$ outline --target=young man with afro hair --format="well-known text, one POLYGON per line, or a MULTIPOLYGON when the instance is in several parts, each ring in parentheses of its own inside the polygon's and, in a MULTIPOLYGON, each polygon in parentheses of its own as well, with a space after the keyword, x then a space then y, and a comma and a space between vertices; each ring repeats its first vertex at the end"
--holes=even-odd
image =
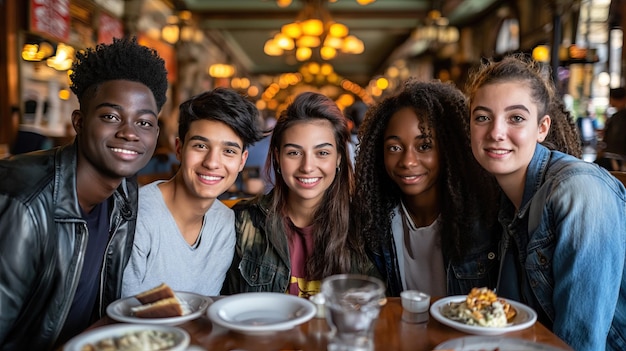
POLYGON ((155 148, 158 134, 157 117, 165 101, 168 84, 164 62, 154 50, 139 45, 135 39, 116 39, 109 45, 102 44, 78 53, 73 68, 71 88, 78 98, 80 108, 72 113, 72 123, 77 135, 72 144, 41 152, 24 154, 0 162, 0 261, 0 350, 51 350, 82 331, 104 314, 106 306, 121 296, 122 274, 129 259, 134 238, 138 204, 138 187, 133 175, 150 160, 155 148))

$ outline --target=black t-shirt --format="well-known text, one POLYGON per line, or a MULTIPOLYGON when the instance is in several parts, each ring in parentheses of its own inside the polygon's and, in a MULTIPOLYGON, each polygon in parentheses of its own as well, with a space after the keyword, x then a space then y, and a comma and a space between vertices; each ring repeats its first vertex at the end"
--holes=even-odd
POLYGON ((81 211, 84 219, 86 220, 89 234, 87 248, 84 257, 84 262, 77 287, 71 307, 57 342, 60 345, 72 337, 81 332, 89 326, 91 322, 91 316, 98 293, 100 280, 100 273, 104 258, 104 255, 109 238, 109 225, 108 206, 107 201, 104 201, 87 214, 81 211))

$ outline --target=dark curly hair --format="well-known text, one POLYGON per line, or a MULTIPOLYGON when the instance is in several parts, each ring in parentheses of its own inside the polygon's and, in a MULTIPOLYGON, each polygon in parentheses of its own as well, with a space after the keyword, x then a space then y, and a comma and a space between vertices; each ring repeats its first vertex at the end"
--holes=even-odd
POLYGON ((260 118, 258 110, 254 104, 234 90, 228 88, 218 87, 213 90, 204 92, 192 97, 181 104, 179 108, 179 122, 178 133, 180 140, 184 143, 186 135, 192 122, 198 120, 213 120, 222 122, 231 128, 242 140, 244 150, 262 138, 262 132, 258 118, 260 118))
POLYGON ((120 39, 114 38, 112 44, 98 44, 95 49, 91 48, 78 52, 72 67, 73 72, 70 77, 72 83, 71 88, 82 106, 85 96, 93 94, 99 85, 105 82, 113 80, 125 80, 138 82, 144 84, 152 91, 159 111, 160 111, 166 100, 166 94, 168 86, 167 73, 164 60, 160 58, 155 50, 138 44, 136 37, 120 39))
POLYGON ((552 150, 557 150, 581 158, 582 154, 581 139, 573 117, 565 107, 564 103, 557 93, 550 74, 550 68, 535 61, 526 54, 510 54, 499 61, 491 60, 486 60, 474 71, 470 75, 466 90, 470 101, 473 99, 478 89, 489 84, 514 81, 527 82, 530 89, 533 101, 537 104, 538 112, 537 120, 548 114, 551 119, 551 125, 547 136, 541 144, 552 150))
POLYGON ((453 85, 438 81, 422 82, 410 79, 399 94, 388 98, 369 110, 359 133, 360 144, 356 160, 356 184, 352 216, 355 230, 362 234, 367 250, 380 254, 380 247, 391 240, 391 225, 394 208, 399 206, 403 194, 395 182, 388 176, 384 163, 384 134, 391 118, 397 111, 408 107, 413 109, 418 117, 420 130, 426 135, 434 131, 435 142, 439 147, 439 157, 440 177, 438 184, 441 229, 440 236, 443 254, 453 261, 461 259, 471 244, 471 234, 477 219, 493 222, 495 218, 496 190, 495 181, 481 168, 472 155, 469 138, 469 128, 466 122, 467 109, 464 95, 453 85), (494 208, 489 212, 492 203, 494 208))
MULTIPOLYGON (((328 120, 333 128, 338 153, 341 159, 340 167, 332 183, 325 192, 319 205, 314 214, 314 249, 306 264, 307 278, 317 280, 334 274, 351 272, 355 267, 351 267, 352 252, 360 248, 348 234, 349 224, 349 206, 353 185, 353 169, 348 156, 347 144, 350 139, 347 121, 333 100, 322 94, 311 92, 307 92, 299 94, 290 105, 281 114, 274 128, 270 143, 270 151, 265 165, 269 180, 269 173, 274 172, 275 181, 273 202, 270 206, 267 218, 268 231, 285 232, 283 228, 287 225, 284 219, 288 202, 289 189, 279 172, 278 153, 281 147, 283 135, 295 124, 304 123, 320 120, 328 120)), ((356 259, 365 257, 357 254, 356 259)))

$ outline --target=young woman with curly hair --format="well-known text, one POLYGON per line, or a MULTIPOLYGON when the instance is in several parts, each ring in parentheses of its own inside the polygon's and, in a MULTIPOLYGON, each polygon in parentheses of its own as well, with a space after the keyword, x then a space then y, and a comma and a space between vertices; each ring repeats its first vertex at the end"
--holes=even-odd
POLYGON ((239 202, 234 207, 237 239, 235 249, 235 256, 222 290, 223 294, 257 291, 281 292, 306 297, 319 292, 321 279, 337 273, 360 272, 366 259, 356 239, 348 235, 349 219, 349 207, 353 181, 353 171, 348 154, 347 144, 350 138, 346 121, 336 104, 323 94, 308 92, 299 95, 280 116, 272 132, 266 170, 274 173, 275 186, 269 194, 239 202))
POLYGON ((484 169, 494 175, 503 192, 499 216, 503 229, 501 251, 503 255, 497 294, 523 302, 538 312, 538 319, 576 350, 626 350, 626 191, 621 183, 600 167, 577 158, 580 154, 580 144, 575 125, 556 93, 552 82, 538 64, 523 56, 509 56, 499 61, 487 61, 473 73, 469 82, 471 146, 474 155, 484 169))
POLYGON ((497 273, 497 242, 494 210, 496 187, 491 178, 486 175, 475 161, 469 149, 469 134, 465 123, 467 113, 466 102, 462 93, 452 85, 436 81, 426 82, 408 81, 400 93, 386 99, 369 111, 359 132, 360 143, 356 163, 356 189, 353 204, 353 228, 363 236, 367 252, 387 283, 387 295, 398 296, 402 290, 417 289, 435 296, 467 293, 475 286, 494 286, 497 273))

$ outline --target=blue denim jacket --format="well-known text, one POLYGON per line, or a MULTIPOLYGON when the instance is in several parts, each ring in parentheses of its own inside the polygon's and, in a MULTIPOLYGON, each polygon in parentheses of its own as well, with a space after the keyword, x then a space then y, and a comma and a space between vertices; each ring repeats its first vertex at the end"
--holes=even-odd
MULTIPOLYGON (((474 234, 467 234, 474 236, 473 245, 462 262, 453 262, 444 256, 444 267, 446 267, 447 295, 468 294, 473 287, 484 287, 495 288, 498 272, 498 262, 497 257, 498 243, 493 238, 493 233, 477 222, 474 234)), ((368 254, 381 274, 387 286, 387 296, 400 296, 403 286, 398 261, 398 255, 394 241, 394 232, 403 231, 402 220, 398 207, 394 211, 388 240, 381 245, 377 252, 368 251, 368 254)))
POLYGON ((548 318, 554 332, 576 350, 626 350, 626 276, 624 271, 626 252, 626 191, 621 183, 600 167, 556 151, 551 151, 538 144, 527 171, 524 193, 520 209, 517 213, 508 199, 504 199, 499 218, 505 230, 504 237, 510 236, 519 249, 517 257, 519 266, 526 272, 518 277, 521 300, 548 318), (538 196, 539 205, 544 201, 536 230, 530 233, 528 226, 532 198, 542 186, 547 186, 545 200, 538 196))

